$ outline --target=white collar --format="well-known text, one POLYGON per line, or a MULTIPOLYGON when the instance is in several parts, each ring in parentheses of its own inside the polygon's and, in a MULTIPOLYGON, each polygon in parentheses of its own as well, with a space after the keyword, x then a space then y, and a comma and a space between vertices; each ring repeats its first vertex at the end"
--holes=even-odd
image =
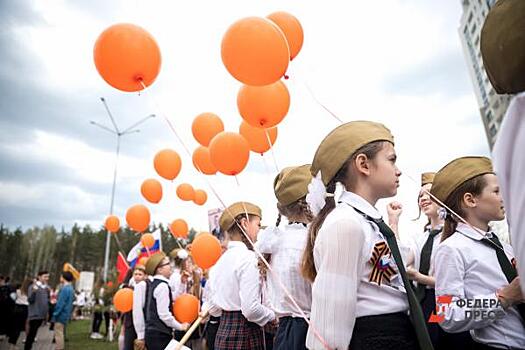
POLYGON ((340 202, 344 202, 374 219, 381 219, 381 215, 376 208, 360 196, 352 192, 347 191, 343 191, 339 199, 340 202))
POLYGON ((489 233, 484 232, 484 234, 482 234, 483 230, 479 229, 479 231, 468 225, 464 223, 460 222, 457 226, 456 231, 459 232, 468 237, 475 240, 480 241, 484 238, 489 238, 493 235, 489 232, 489 233))
POLYGON ((165 277, 159 274, 158 274, 154 276, 154 279, 158 279, 169 283, 169 280, 165 277))
POLYGON ((245 243, 241 241, 229 241, 228 244, 228 249, 233 248, 241 248, 248 249, 245 243))

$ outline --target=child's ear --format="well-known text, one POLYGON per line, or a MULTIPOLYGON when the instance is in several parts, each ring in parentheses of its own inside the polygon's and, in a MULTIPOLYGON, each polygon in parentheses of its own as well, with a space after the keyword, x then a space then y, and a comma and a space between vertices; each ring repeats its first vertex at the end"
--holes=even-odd
POLYGON ((475 197, 472 193, 465 193, 463 196, 463 201, 465 205, 469 208, 473 208, 477 207, 477 201, 475 197))

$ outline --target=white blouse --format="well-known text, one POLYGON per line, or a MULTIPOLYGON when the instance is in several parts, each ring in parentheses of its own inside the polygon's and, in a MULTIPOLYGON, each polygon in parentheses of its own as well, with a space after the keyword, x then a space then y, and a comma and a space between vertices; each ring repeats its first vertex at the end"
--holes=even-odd
POLYGON ((273 273, 267 272, 267 284, 269 297, 277 317, 283 317, 287 316, 298 317, 302 317, 301 312, 297 309, 283 290, 280 284, 284 285, 299 307, 308 317, 310 315, 311 301, 311 284, 301 276, 301 265, 303 253, 305 248, 308 235, 308 228, 301 224, 296 223, 275 227, 270 227, 259 233, 256 245, 263 254, 271 254, 270 266, 272 267, 273 273))
POLYGON ((237 241, 229 241, 228 248, 219 259, 211 271, 206 287, 207 301, 202 310, 209 309, 212 316, 220 315, 221 311, 241 311, 245 318, 249 321, 262 326, 275 319, 275 315, 273 311, 261 303, 261 295, 260 275, 257 266, 257 259, 254 252, 249 250, 243 242, 237 241))
POLYGON ((170 275, 169 284, 171 289, 172 295, 173 300, 177 299, 182 294, 186 293, 187 289, 187 283, 183 283, 181 279, 181 270, 178 268, 174 268, 171 277, 170 275))
MULTIPOLYGON (((357 317, 409 311, 406 293, 396 265, 384 238, 376 224, 366 220, 362 215, 355 211, 353 207, 374 218, 381 218, 379 212, 363 198, 351 192, 343 192, 335 209, 328 215, 318 233, 314 248, 314 259, 317 275, 312 287, 312 299, 311 322, 330 347, 334 349, 347 349, 350 343, 355 322, 357 317)), ((316 338, 311 327, 308 332, 306 344, 309 349, 324 349, 323 344, 316 338)))
MULTIPOLYGON (((445 308, 445 319, 439 324, 446 331, 452 333, 470 331, 474 340, 493 347, 525 349, 525 330, 518 312, 515 306, 504 310, 500 305, 496 305, 497 299, 495 292, 499 289, 509 284, 498 262, 495 250, 481 241, 482 235, 466 224, 460 223, 455 233, 440 244, 435 259, 436 297, 443 296, 452 296, 452 303, 445 308), (495 312, 505 316, 501 319, 486 317, 469 318, 466 311, 471 312, 476 311, 495 312), (457 302, 460 298, 472 300, 471 305, 459 306, 457 302), (474 299, 480 299, 482 305, 476 305, 474 299), (493 306, 489 304, 492 299, 493 306)), ((512 247, 502 241, 503 248, 509 260, 513 259, 512 247)))

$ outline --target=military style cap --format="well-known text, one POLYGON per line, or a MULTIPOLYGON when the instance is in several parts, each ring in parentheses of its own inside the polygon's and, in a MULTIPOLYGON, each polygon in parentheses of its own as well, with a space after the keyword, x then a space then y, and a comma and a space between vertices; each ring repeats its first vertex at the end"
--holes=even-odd
POLYGON ((146 273, 151 276, 155 275, 155 272, 158 266, 161 262, 166 256, 166 254, 162 252, 157 252, 149 257, 146 263, 146 273))
POLYGON ((421 186, 425 186, 427 184, 432 184, 434 180, 435 174, 434 172, 426 172, 421 174, 421 186))
POLYGON ((327 185, 343 165, 347 159, 355 153, 360 148, 374 141, 387 141, 393 143, 393 137, 389 129, 382 124, 369 121, 353 121, 344 124, 331 131, 324 139, 319 146, 314 157, 311 168, 311 174, 315 177, 319 171, 321 171, 323 184, 327 185))
POLYGON ((312 178, 310 171, 310 163, 302 166, 290 167, 284 168, 276 177, 274 181, 274 190, 276 198, 281 205, 288 205, 306 196, 308 192, 308 184, 311 182, 312 178))
POLYGON ((237 216, 241 214, 248 214, 255 215, 262 218, 262 213, 261 209, 257 206, 251 203, 247 202, 237 202, 228 207, 222 214, 219 221, 219 224, 222 231, 227 231, 234 225, 234 221, 237 216))
POLYGON ((452 161, 436 173, 430 193, 436 197, 442 202, 446 201, 453 191, 467 181, 481 175, 493 173, 492 163, 490 159, 485 157, 462 157, 452 161))
POLYGON ((499 0, 494 5, 489 12, 485 20, 481 33, 481 40, 480 45, 484 66, 489 79, 497 93, 502 94, 514 94, 525 90, 525 1, 521 0, 499 0))

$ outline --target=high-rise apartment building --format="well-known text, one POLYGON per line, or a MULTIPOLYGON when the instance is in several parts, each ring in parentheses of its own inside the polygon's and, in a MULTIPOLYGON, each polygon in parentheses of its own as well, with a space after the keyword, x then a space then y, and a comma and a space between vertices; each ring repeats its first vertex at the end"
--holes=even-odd
POLYGON ((491 7, 495 4, 496 0, 461 0, 463 11, 460 23, 459 34, 468 68, 472 81, 480 112, 485 129, 490 149, 493 147, 501 123, 510 101, 511 95, 500 95, 496 93, 489 80, 483 65, 480 48, 480 35, 484 20, 491 7))

